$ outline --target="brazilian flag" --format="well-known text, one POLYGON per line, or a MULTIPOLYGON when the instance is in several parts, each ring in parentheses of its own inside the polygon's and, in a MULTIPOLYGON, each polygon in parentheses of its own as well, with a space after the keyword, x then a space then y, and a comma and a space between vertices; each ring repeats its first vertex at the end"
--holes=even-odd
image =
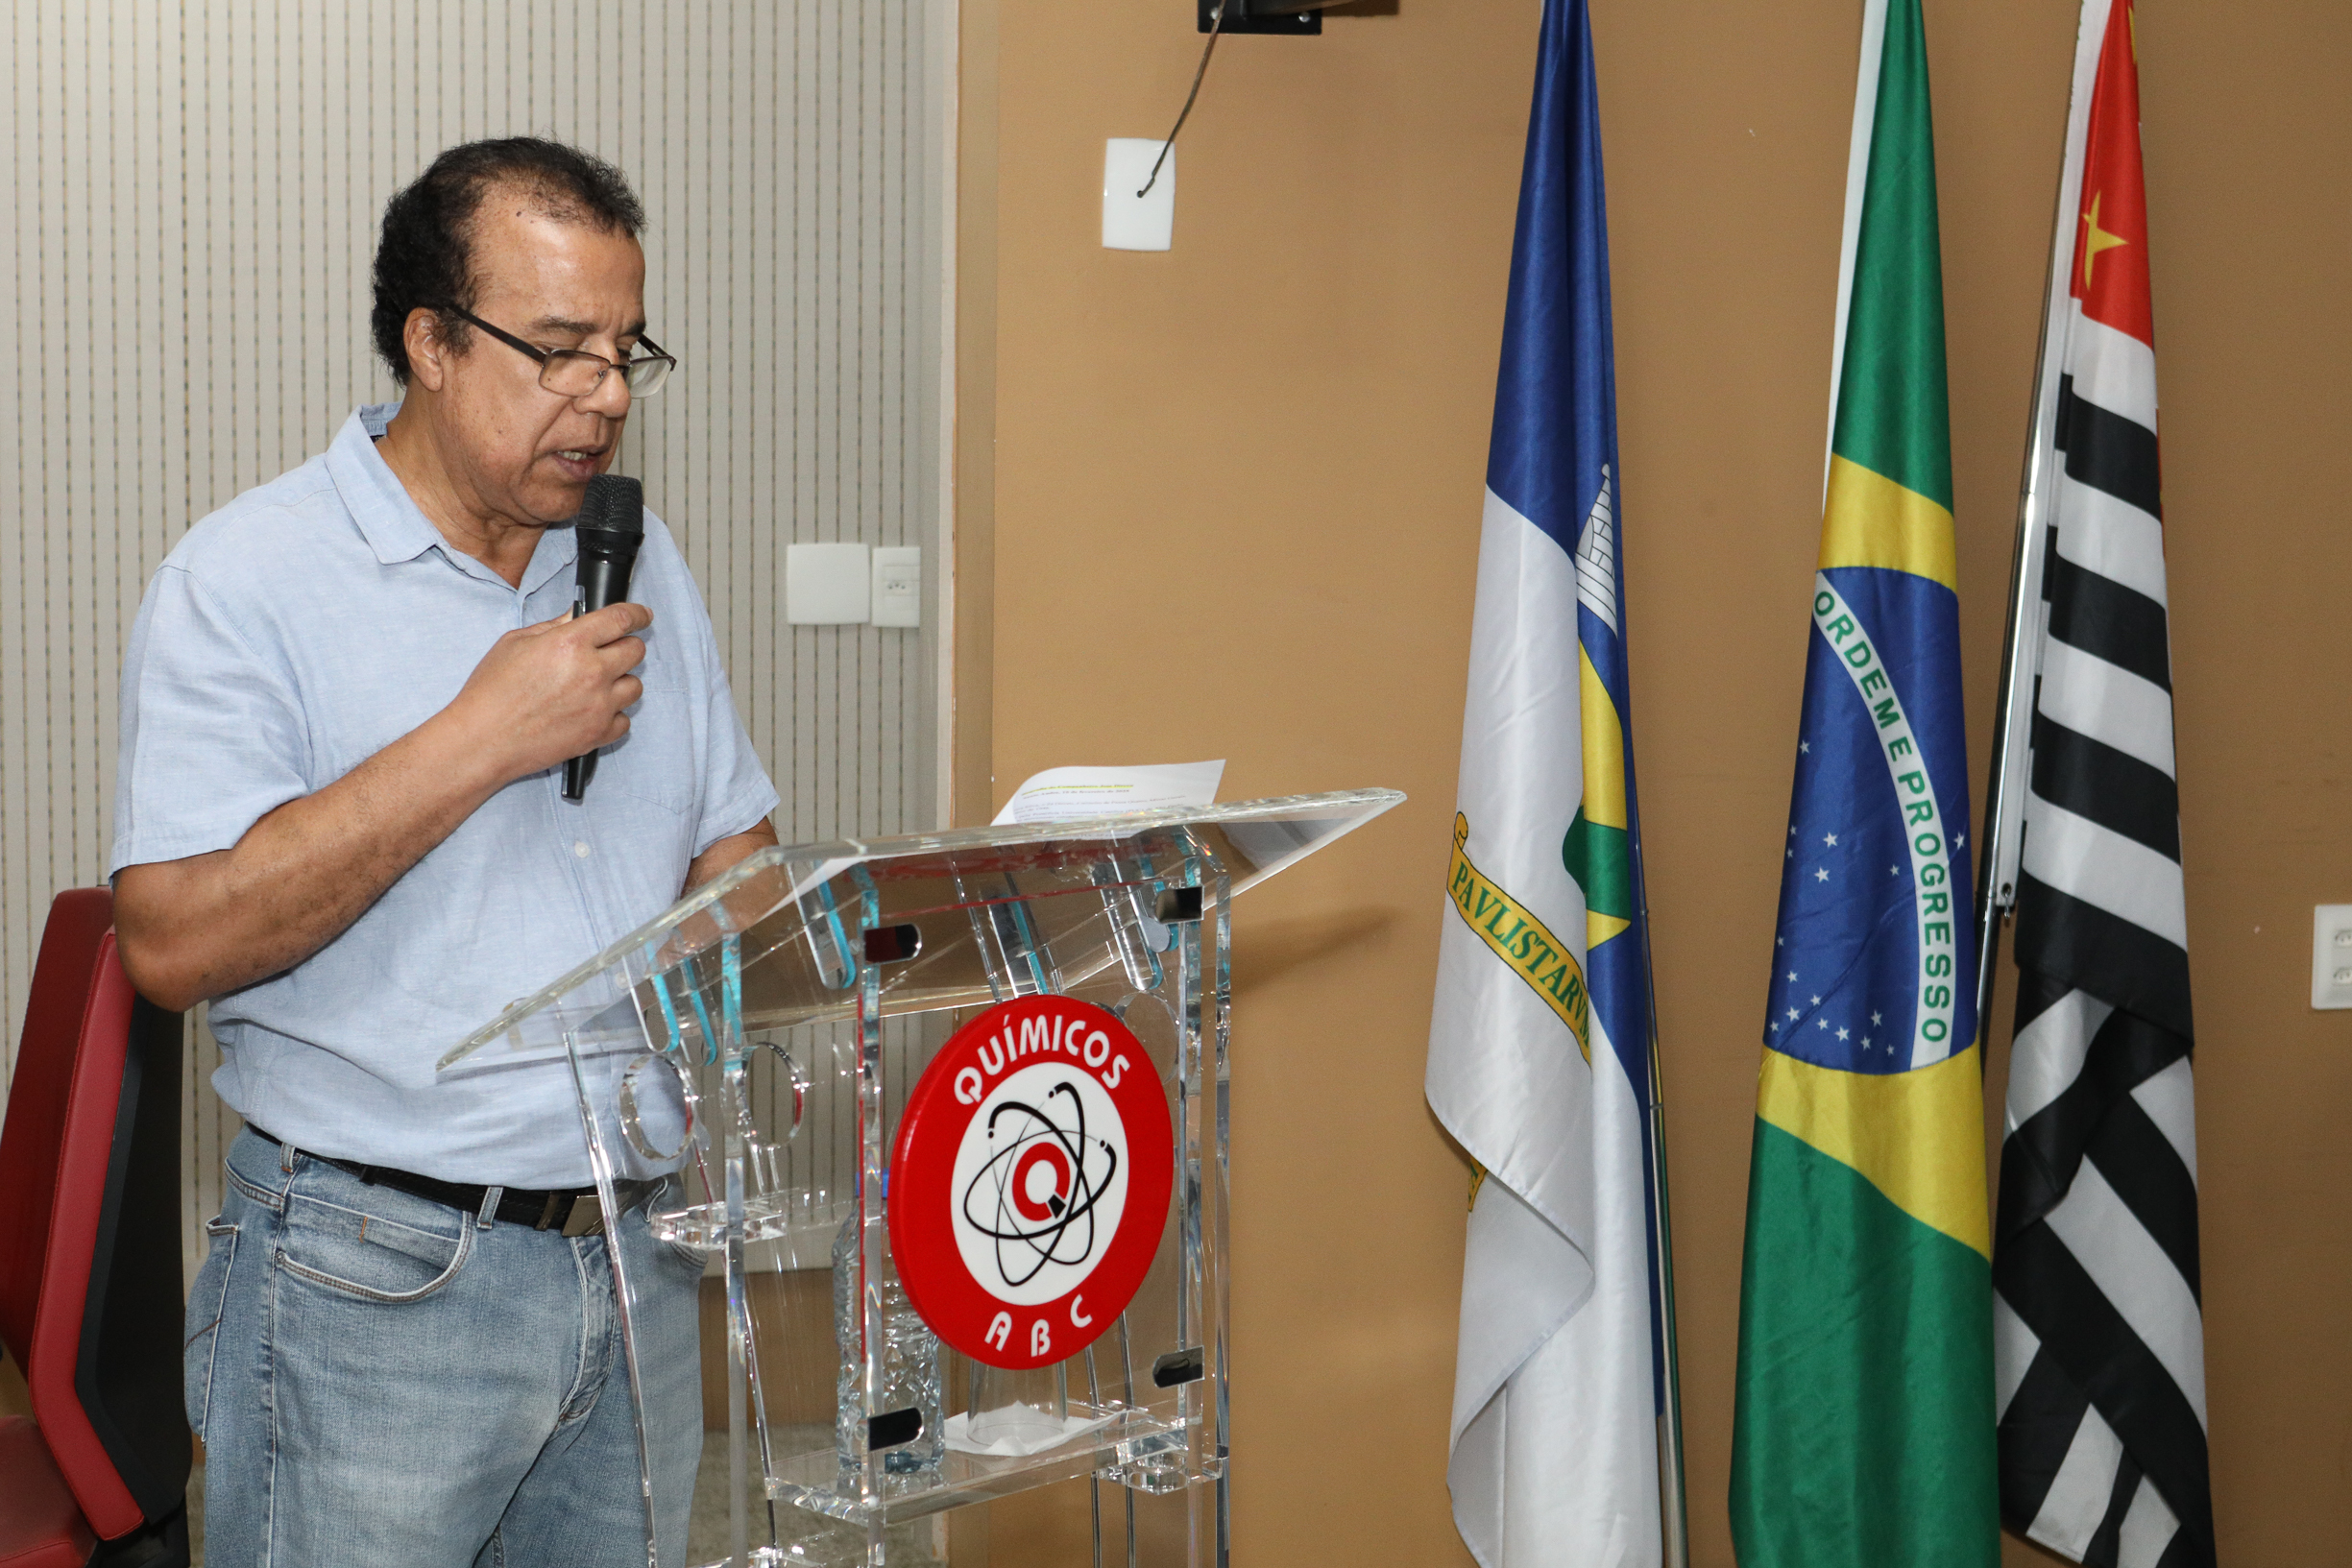
POLYGON ((1936 198, 1928 71, 1919 0, 1867 0, 1847 214, 1831 452, 1755 1133, 1742 1287, 1730 1518, 1741 1568, 1991 1568, 1999 1559, 1989 1255, 1952 496, 1936 198))

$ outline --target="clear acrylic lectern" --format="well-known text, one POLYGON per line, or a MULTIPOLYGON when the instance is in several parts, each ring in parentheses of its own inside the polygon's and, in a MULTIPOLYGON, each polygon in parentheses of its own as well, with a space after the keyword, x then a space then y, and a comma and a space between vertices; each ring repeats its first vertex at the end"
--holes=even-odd
MULTIPOLYGON (((1403 800, 1396 791, 1364 790, 1106 818, 761 851, 581 968, 511 1006, 443 1058, 445 1074, 568 1063, 604 1210, 614 1212, 616 1185, 682 1171, 686 1196, 653 1215, 655 1235, 724 1272, 729 1563, 908 1566, 943 1560, 947 1510, 1081 1478, 1097 1564, 1223 1565, 1226 1555, 1226 1002, 1230 899, 1403 800)), ((634 1392, 642 1292, 611 1247, 634 1392)), ((649 1564, 666 1568, 654 1542, 651 1455, 642 1419, 649 1564)))

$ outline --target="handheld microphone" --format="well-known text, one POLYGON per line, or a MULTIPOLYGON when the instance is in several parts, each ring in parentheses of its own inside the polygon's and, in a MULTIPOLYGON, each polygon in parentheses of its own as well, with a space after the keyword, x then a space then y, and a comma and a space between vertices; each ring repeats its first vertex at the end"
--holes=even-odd
MULTIPOLYGON (((634 564, 643 537, 643 490, 638 478, 607 472, 590 478, 574 528, 577 544, 575 615, 587 614, 626 599, 634 564)), ((568 802, 580 803, 596 767, 597 754, 594 751, 565 761, 563 795, 568 802)))

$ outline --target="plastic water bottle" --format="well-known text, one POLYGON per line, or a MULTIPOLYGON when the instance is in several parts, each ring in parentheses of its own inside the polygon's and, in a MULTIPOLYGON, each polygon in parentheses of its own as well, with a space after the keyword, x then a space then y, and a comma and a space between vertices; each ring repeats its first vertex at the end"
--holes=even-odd
MULTIPOLYGON (((876 1284, 882 1333, 878 1353, 881 1389, 874 1414, 913 1408, 921 1412, 922 1432, 914 1440, 884 1451, 884 1468, 889 1475, 912 1477, 936 1471, 944 1455, 942 1358, 939 1342, 916 1313, 893 1269, 876 1284)), ((860 1301, 856 1287, 861 1236, 860 1218, 854 1211, 838 1231, 832 1250, 837 1341, 840 1362, 837 1390, 837 1449, 845 1484, 862 1470, 866 1455, 867 1419, 860 1301)))

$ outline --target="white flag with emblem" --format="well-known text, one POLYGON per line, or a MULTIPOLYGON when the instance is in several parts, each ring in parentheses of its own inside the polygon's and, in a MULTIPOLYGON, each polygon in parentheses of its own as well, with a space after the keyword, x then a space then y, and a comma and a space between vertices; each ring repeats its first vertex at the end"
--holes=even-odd
POLYGON ((1645 1568, 1661 1562, 1659 1307, 1651 1242, 1651 1027, 1629 748, 1618 496, 1599 148, 1587 15, 1581 0, 1548 0, 1512 275, 1480 548, 1463 747, 1426 1082, 1431 1108, 1480 1168, 1468 1219, 1448 1478, 1458 1529, 1482 1568, 1645 1568))

